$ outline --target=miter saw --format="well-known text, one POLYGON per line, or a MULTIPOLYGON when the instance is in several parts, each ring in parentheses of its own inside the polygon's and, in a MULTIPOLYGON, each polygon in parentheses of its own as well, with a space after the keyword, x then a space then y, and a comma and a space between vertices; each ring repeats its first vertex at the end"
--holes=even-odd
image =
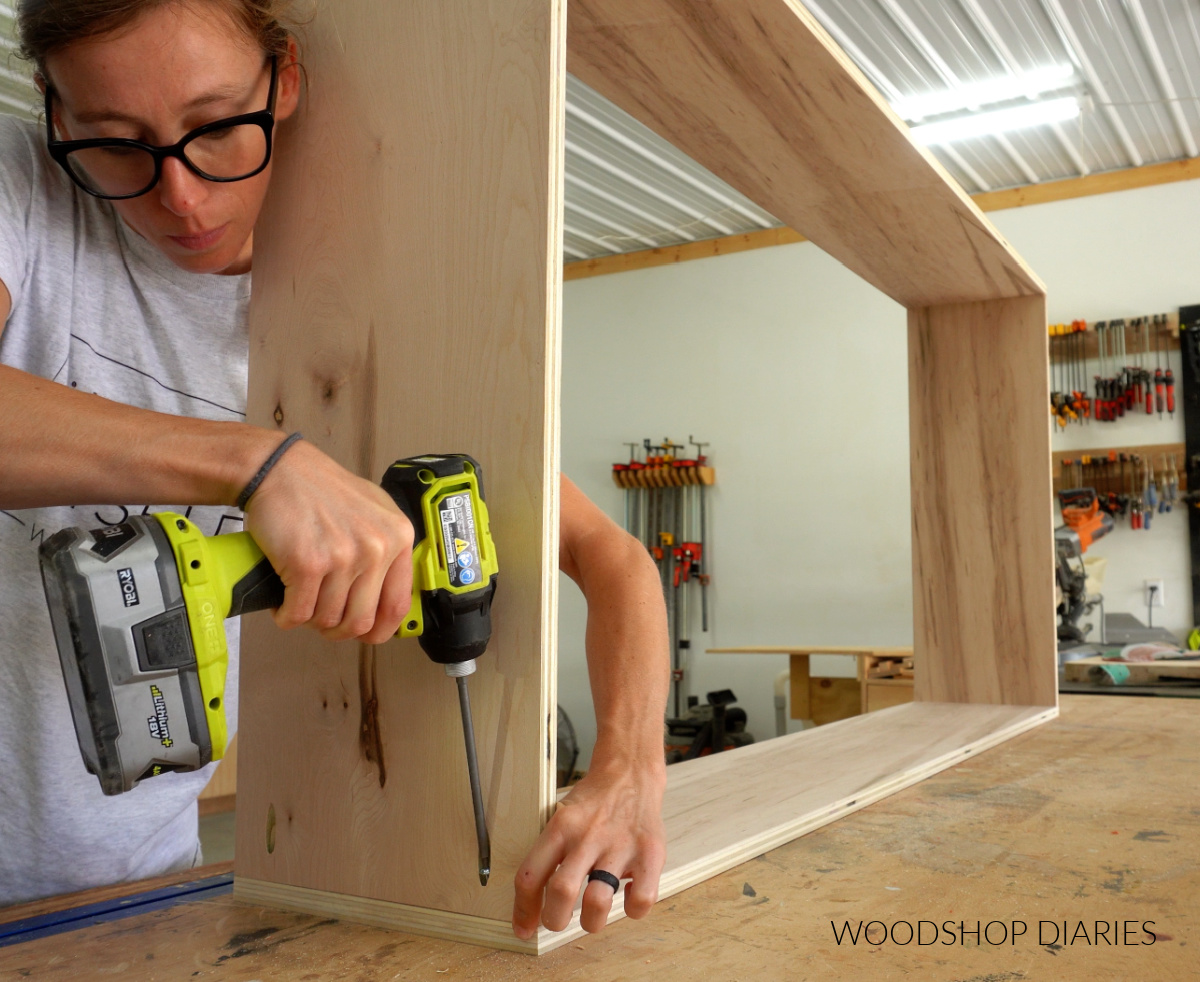
POLYGON ((1079 626, 1079 620, 1104 602, 1099 595, 1088 598, 1086 587, 1087 576, 1082 557, 1092 543, 1108 534, 1114 528, 1112 516, 1101 510, 1097 492, 1090 487, 1059 492, 1063 524, 1055 530, 1056 580, 1059 595, 1057 636, 1060 645, 1081 644, 1093 625, 1079 626))

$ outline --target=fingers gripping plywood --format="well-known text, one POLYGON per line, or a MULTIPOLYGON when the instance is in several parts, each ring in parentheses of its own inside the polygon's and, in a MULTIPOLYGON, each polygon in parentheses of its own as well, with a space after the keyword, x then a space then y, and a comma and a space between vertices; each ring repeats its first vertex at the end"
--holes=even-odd
POLYGON ((298 431, 358 474, 377 481, 391 460, 424 451, 467 451, 481 459, 502 569, 491 645, 470 683, 492 842, 493 882, 481 889, 455 685, 409 641, 375 647, 324 643, 312 631, 278 632, 266 616, 247 619, 243 654, 237 858, 240 877, 464 914, 509 923, 514 869, 537 837, 553 800, 551 725, 556 572, 557 400, 564 18, 561 2, 494 0, 482 10, 466 0, 378 3, 371 0, 323 0, 302 35, 308 101, 281 132, 271 192, 256 232, 251 330, 250 419, 298 431))
POLYGON ((1040 283, 978 209, 926 150, 912 143, 902 122, 797 0, 571 0, 568 70, 893 298, 908 307, 1044 292, 1040 283))
POLYGON ((1049 416, 1048 353, 1044 296, 927 308, 909 312, 909 390, 914 572, 914 648, 920 659, 915 685, 918 700, 1053 706, 1057 702, 1049 416))

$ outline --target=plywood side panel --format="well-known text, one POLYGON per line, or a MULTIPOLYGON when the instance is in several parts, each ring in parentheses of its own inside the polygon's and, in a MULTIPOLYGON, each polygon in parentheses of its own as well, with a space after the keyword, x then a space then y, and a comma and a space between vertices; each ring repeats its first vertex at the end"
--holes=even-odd
POLYGON ((914 694, 918 700, 1052 706, 1057 704, 1047 332, 1044 297, 925 308, 909 312, 909 385, 914 577, 914 651, 918 661, 914 694))
POLYGON ((237 789, 237 740, 235 735, 234 739, 229 743, 226 752, 200 796, 201 800, 224 798, 236 795, 237 789))
POLYGON ((470 683, 492 846, 492 884, 480 888, 467 775, 454 684, 410 642, 326 644, 308 630, 282 635, 264 614, 247 618, 242 655, 237 860, 239 877, 508 921, 515 869, 539 833, 553 801, 552 742, 557 536, 557 404, 565 0, 494 0, 483 7, 465 0, 321 0, 302 36, 308 102, 280 136, 272 189, 256 233, 251 321, 250 420, 299 432, 353 470, 376 481, 394 459, 422 452, 467 451, 481 460, 501 569, 492 643, 470 683))
POLYGON ((927 151, 912 142, 902 121, 797 0, 570 0, 569 71, 906 307, 1041 293, 1042 285, 964 192, 927 151))

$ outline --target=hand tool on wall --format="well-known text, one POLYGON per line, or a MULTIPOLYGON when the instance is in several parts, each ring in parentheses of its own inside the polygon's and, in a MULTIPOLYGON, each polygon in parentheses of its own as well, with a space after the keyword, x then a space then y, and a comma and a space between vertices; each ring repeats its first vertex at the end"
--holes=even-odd
POLYGON ((1161 315, 1154 315, 1153 322, 1155 334, 1155 359, 1156 367, 1154 376, 1155 402, 1158 415, 1161 419, 1165 406, 1165 399, 1164 386, 1165 382, 1160 360, 1162 345, 1161 315))
POLYGON ((1171 367, 1170 355, 1172 344, 1167 314, 1162 315, 1164 324, 1167 328, 1167 336, 1165 342, 1165 351, 1166 369, 1164 375, 1164 383, 1166 398, 1166 405, 1169 415, 1173 418, 1175 407, 1175 386, 1174 377, 1171 367))
POLYGON ((1097 340, 1097 373, 1095 377, 1095 418, 1099 421, 1111 421, 1114 417, 1111 396, 1112 383, 1108 376, 1109 363, 1108 358, 1108 334, 1106 322, 1096 322, 1094 329, 1097 340))
MULTIPOLYGON (((693 571, 700 585, 701 605, 702 631, 708 632, 708 617, 707 586, 711 580, 706 568, 707 486, 702 477, 697 486, 699 531, 693 563, 693 571)), ((703 450, 711 443, 695 441, 693 436, 689 434, 689 443, 696 447, 697 472, 700 477, 700 469, 707 467, 707 457, 703 450)))
POLYGON ((630 449, 628 462, 613 463, 613 472, 614 482, 624 490, 625 529, 644 542, 641 526, 642 500, 644 492, 637 479, 639 472, 645 469, 645 465, 637 459, 638 444, 634 441, 624 445, 630 449))
POLYGON ((1151 326, 1149 317, 1142 317, 1143 346, 1142 351, 1142 363, 1140 377, 1145 400, 1145 415, 1153 415, 1153 382, 1151 373, 1149 369, 1149 358, 1151 326))
POLYGON ((1126 409, 1127 369, 1125 362, 1125 323, 1122 318, 1108 322, 1109 347, 1112 358, 1111 374, 1113 387, 1114 408, 1117 416, 1123 416, 1126 409))
POLYGON ((1147 457, 1146 466, 1145 503, 1145 518, 1144 527, 1148 530, 1151 525, 1151 519, 1158 503, 1157 488, 1152 460, 1147 457))
POLYGON ((1085 422, 1090 418, 1091 412, 1090 401, 1088 397, 1085 370, 1085 361, 1086 353, 1085 340, 1087 328, 1087 323, 1083 320, 1072 321, 1072 339, 1073 351, 1072 360, 1073 370, 1072 391, 1076 408, 1079 415, 1085 422))
MULTIPOLYGON (((248 532, 205 537, 184 515, 165 513, 132 516, 125 523, 93 531, 70 527, 46 539, 39 549, 42 577, 83 763, 109 796, 129 791, 144 779, 170 771, 193 771, 225 756, 227 737, 224 696, 228 659, 223 620, 281 604, 284 585, 248 532)), ((412 606, 397 635, 419 638, 422 650, 457 683, 479 853, 479 879, 486 886, 490 872, 490 850, 466 680, 491 638, 490 610, 497 583, 498 568, 478 463, 466 454, 424 455, 395 462, 384 475, 382 485, 414 525, 412 606)))
POLYGON ((1131 376, 1131 407, 1140 410, 1142 402, 1142 387, 1141 368, 1142 346, 1142 317, 1131 319, 1130 326, 1133 335, 1131 347, 1132 355, 1130 372, 1131 376))

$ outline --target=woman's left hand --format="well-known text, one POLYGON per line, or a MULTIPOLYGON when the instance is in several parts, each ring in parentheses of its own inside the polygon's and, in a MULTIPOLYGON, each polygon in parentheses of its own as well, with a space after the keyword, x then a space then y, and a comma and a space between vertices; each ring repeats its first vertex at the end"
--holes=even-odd
POLYGON ((624 912, 635 919, 646 915, 657 899, 659 879, 666 859, 661 809, 666 776, 663 748, 663 716, 669 680, 669 647, 666 612, 658 570, 644 546, 620 529, 564 476, 561 480, 560 567, 581 587, 587 602, 586 646, 591 693, 596 714, 597 736, 588 773, 566 796, 516 873, 513 930, 522 940, 533 937, 540 923, 557 932, 568 927, 578 896, 586 884, 580 921, 584 930, 595 933, 605 926, 615 898, 614 888, 600 881, 587 882, 588 873, 601 869, 626 882, 624 890, 624 912))
POLYGON ((517 872, 513 930, 523 940, 533 937, 541 923, 554 932, 564 930, 569 924, 581 888, 586 884, 580 920, 584 931, 597 932, 605 926, 615 898, 614 889, 600 881, 586 882, 591 870, 604 870, 627 882, 624 888, 624 911, 630 918, 645 917, 657 899, 659 881, 666 855, 661 809, 666 772, 660 754, 656 760, 611 764, 600 763, 599 747, 590 771, 567 795, 517 872))

